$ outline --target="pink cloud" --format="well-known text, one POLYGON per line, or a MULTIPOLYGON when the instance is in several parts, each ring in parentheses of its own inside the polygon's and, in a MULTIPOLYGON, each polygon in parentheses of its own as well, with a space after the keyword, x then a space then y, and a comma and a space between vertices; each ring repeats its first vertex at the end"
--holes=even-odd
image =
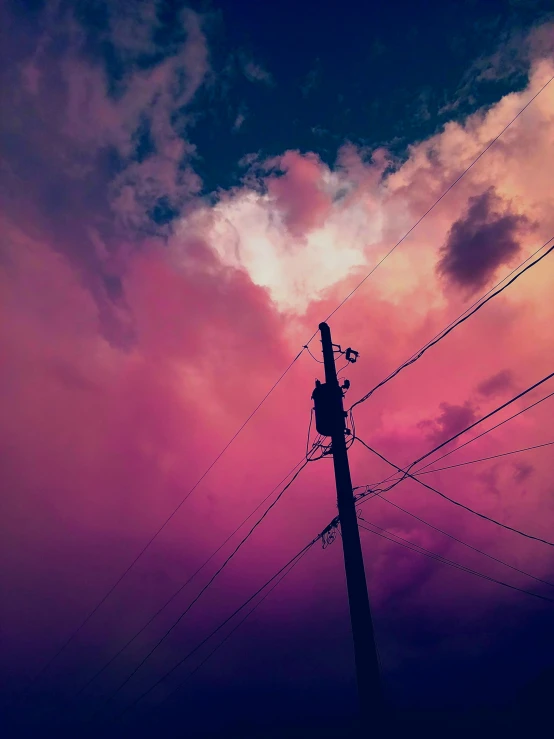
MULTIPOLYGON (((18 137, 1 202, 4 249, 1 270, 0 446, 5 480, 3 555, 10 564, 1 575, 12 593, 5 618, 11 641, 29 655, 28 672, 43 661, 106 590, 185 495, 317 326, 553 72, 550 59, 535 59, 528 88, 412 147, 407 161, 387 176, 388 153, 342 148, 336 168, 324 165, 316 155, 289 151, 261 168, 258 190, 248 182, 223 196, 215 206, 196 201, 179 228, 148 237, 140 231, 144 212, 161 195, 179 206, 199 190, 191 149, 169 115, 176 104, 186 105, 207 73, 208 57, 199 19, 186 15, 189 40, 181 51, 147 72, 130 76, 117 103, 108 96, 103 72, 74 57, 60 67, 68 87, 46 100, 46 79, 32 81, 17 110, 30 110, 27 149, 18 137), (157 151, 140 163, 127 160, 140 115, 148 115, 157 151), (115 145, 124 164, 116 180, 101 166, 102 151, 115 145), (255 273, 255 254, 245 248, 253 234, 273 268, 255 273), (176 89, 177 70, 190 71, 190 82, 176 89), (287 293, 293 276, 301 304, 287 293), (340 270, 348 248, 354 251, 346 270, 340 270)), ((440 279, 435 270, 453 227, 491 186, 516 214, 537 224, 535 234, 523 233, 518 243, 522 259, 554 232, 552 95, 544 94, 529 110, 332 319, 334 341, 360 350, 360 361, 349 369, 349 402, 366 392, 468 305, 440 279)), ((553 262, 546 260, 356 411, 357 433, 401 466, 408 463, 439 439, 511 396, 513 388, 498 377, 508 369, 524 388, 550 371, 553 262), (426 419, 436 435, 431 441, 420 428, 426 419)), ((82 644, 100 644, 106 655, 189 573, 207 557, 304 453, 313 381, 322 368, 305 354, 156 542, 82 644)), ((192 641, 228 612, 336 515, 331 468, 323 461, 310 466, 184 626, 179 639, 192 641)), ((380 540, 364 540, 370 589, 378 614, 400 617, 394 603, 402 599, 417 615, 444 619, 490 617, 499 603, 512 604, 511 597, 461 574, 453 587, 436 565, 380 540)), ((499 461, 494 468, 476 465, 426 476, 440 490, 494 517, 549 538, 554 520, 549 451, 537 451, 524 461, 534 470, 499 461)), ((430 522, 540 576, 553 576, 550 553, 456 510, 410 480, 390 495, 430 522)), ((546 402, 448 459, 463 460, 547 441, 553 407, 546 402)), ((295 589, 302 625, 310 624, 321 607, 339 608, 329 596, 329 583, 343 584, 343 565, 336 547, 309 559, 295 589)), ((377 500, 363 507, 367 518, 427 547, 484 570, 489 564, 377 500)), ((371 483, 391 473, 386 465, 355 445, 350 454, 355 484, 371 483)), ((483 291, 506 267, 502 258, 481 274, 483 291)), ((4 124, 15 137, 17 120, 11 111, 4 124)), ((277 623, 282 616, 275 605, 268 619, 277 623)), ((161 653, 169 660, 177 647, 172 643, 161 653)), ((499 564, 494 573, 510 578, 499 564)))
POLYGON ((331 204, 331 196, 325 192, 322 177, 322 165, 314 155, 302 156, 298 153, 290 151, 274 163, 283 171, 282 175, 269 177, 266 182, 269 195, 275 202, 277 209, 281 211, 288 229, 293 236, 300 237, 323 221, 330 210, 331 204))

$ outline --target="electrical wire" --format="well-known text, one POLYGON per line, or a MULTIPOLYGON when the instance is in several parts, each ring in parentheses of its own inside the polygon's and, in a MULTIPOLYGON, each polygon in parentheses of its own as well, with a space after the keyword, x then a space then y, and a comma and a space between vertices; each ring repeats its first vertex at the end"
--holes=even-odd
POLYGON ((367 444, 360 438, 356 437, 359 442, 367 449, 391 466, 396 468, 399 472, 403 472, 405 476, 416 481, 419 484, 433 492, 449 502, 467 511, 480 518, 523 537, 554 547, 554 543, 542 538, 527 533, 523 531, 498 521, 465 505, 446 495, 434 487, 429 485, 413 475, 403 470, 367 444))
POLYGON ((531 578, 538 582, 554 587, 554 583, 547 581, 517 567, 512 565, 505 561, 485 551, 481 550, 448 532, 438 527, 403 507, 399 505, 382 495, 379 498, 392 506, 403 512, 432 529, 476 552, 519 573, 531 578))
MULTIPOLYGON (((352 412, 355 407, 368 400, 376 390, 382 387, 395 377, 404 369, 418 361, 428 350, 437 344, 460 325, 466 321, 487 304, 491 300, 503 292, 528 270, 535 266, 554 250, 553 244, 545 253, 529 264, 520 272, 510 279, 507 283, 487 297, 465 315, 455 321, 435 338, 429 342, 418 352, 400 366, 386 378, 379 383, 350 407, 349 412, 352 412)), ((553 235, 539 250, 543 248, 554 239, 553 235)))
POLYGON ((176 687, 176 688, 167 695, 158 706, 158 709, 173 697, 195 673, 199 671, 203 666, 232 636, 273 591, 281 582, 307 554, 309 550, 307 549, 295 560, 288 570, 283 573, 263 596, 248 612, 207 655, 176 687))
MULTIPOLYGON (((529 255, 529 256, 502 278, 486 292, 478 298, 469 306, 460 313, 457 317, 453 319, 434 336, 420 349, 415 352, 401 365, 404 366, 413 358, 440 336, 474 307, 483 300, 491 293, 515 273, 549 244, 551 240, 549 240, 529 255)), ((396 370, 387 376, 386 381, 392 378, 393 374, 396 374, 396 370)))
POLYGON ((155 540, 177 513, 183 505, 225 453, 279 384, 304 352, 303 347, 263 397, 246 419, 196 482, 139 552, 129 565, 86 617, 48 661, 43 666, 29 683, 20 695, 12 702, 11 707, 17 704, 37 682, 40 678, 65 650, 111 595, 155 540))
MULTIPOLYGON (((106 601, 166 526, 227 450, 278 385, 311 342, 317 333, 317 329, 307 342, 232 437, 198 480, 150 539, 126 569, 81 623, 48 661, 43 666, 27 686, 21 695, 16 698, 16 702, 24 696, 69 645, 106 601)), ((327 317, 325 321, 329 320, 351 297, 436 206, 494 144, 544 90, 552 82, 552 76, 501 131, 480 153, 470 164, 449 186, 431 206, 390 250, 350 292, 327 317)))
POLYGON ((222 543, 204 562, 171 596, 129 640, 99 669, 95 672, 89 680, 85 683, 73 697, 73 700, 83 693, 89 685, 97 679, 146 629, 165 609, 196 577, 222 549, 229 541, 290 476, 302 464, 304 460, 300 460, 274 488, 260 502, 252 511, 227 537, 222 543))
POLYGON ((142 693, 116 716, 114 720, 119 720, 123 715, 133 708, 185 662, 194 654, 241 611, 245 607, 253 600, 272 582, 298 558, 301 556, 321 538, 323 534, 319 534, 315 538, 304 547, 281 568, 268 580, 251 596, 228 617, 171 668, 162 675, 152 686, 142 693))
MULTIPOLYGON (((496 142, 500 138, 545 89, 554 80, 554 75, 541 87, 509 122, 489 143, 479 154, 447 188, 427 210, 412 226, 402 237, 377 263, 370 271, 346 296, 333 311, 329 314, 325 320, 326 323, 352 296, 378 268, 395 250, 438 204, 473 167, 496 142)), ((316 331, 307 343, 309 345, 317 333, 316 331)))
MULTIPOLYGON (((180 622, 189 612, 195 604, 246 542, 261 523, 308 464, 307 459, 284 487, 273 502, 268 507, 261 516, 225 560, 186 608, 160 638, 141 661, 107 698, 104 705, 109 704, 122 689, 133 677, 148 660, 176 627, 180 622)), ((95 713, 94 716, 103 708, 100 706, 95 713)))
POLYGON ((519 416, 548 399, 554 396, 554 391, 541 398, 530 405, 524 408, 483 432, 457 447, 447 452, 436 459, 432 460, 422 467, 415 471, 418 474, 432 465, 435 464, 453 453, 458 451, 471 443, 484 436, 508 422, 519 416))
POLYGON ((314 409, 313 410, 313 406, 310 410, 310 416, 306 445, 306 459, 308 458, 309 450, 309 446, 311 429, 312 425, 314 409))
POLYGON ((437 561, 486 580, 503 586, 521 593, 552 603, 554 603, 554 599, 518 587, 497 579, 449 559, 435 553, 425 548, 376 525, 363 519, 360 520, 380 530, 375 531, 360 523, 359 526, 366 531, 381 537, 399 545, 437 561), (385 535, 390 534, 390 536, 385 535))
MULTIPOLYGON (((536 406, 548 399, 554 396, 554 391, 543 397, 526 407, 515 413, 481 433, 465 442, 457 447, 447 452, 436 459, 429 462, 425 465, 414 471, 414 475, 422 474, 424 470, 463 448, 493 431, 536 406)), ((371 487, 376 488, 396 477, 396 471, 371 487)), ((400 482, 404 478, 400 477, 395 483, 400 482)), ((430 472, 434 470, 431 468, 430 472)))
MULTIPOLYGON (((462 435, 491 417, 554 377, 554 372, 553 372, 519 393, 487 414, 439 444, 431 450, 412 462, 406 470, 398 469, 404 476, 408 476, 409 472, 413 467, 462 435)), ((416 471, 421 471, 422 469, 416 471)))
POLYGON ((418 472, 414 472, 415 476, 423 475, 469 465, 500 458, 508 456, 554 445, 554 441, 550 441, 544 443, 510 451, 489 456, 442 467, 430 469, 425 471, 418 472))
MULTIPOLYGON (((200 484, 272 393, 304 351, 309 345, 317 333, 317 329, 304 346, 231 438, 197 481, 149 540, 134 559, 80 624, 47 662, 43 666, 15 701, 17 703, 41 677, 65 650, 106 601, 175 515, 188 498, 200 484)), ((449 186, 393 247, 385 254, 362 280, 356 285, 330 314, 325 318, 326 322, 339 310, 378 268, 468 172, 545 89, 552 82, 552 76, 501 131, 489 143, 470 164, 449 186)))
MULTIPOLYGON (((514 450, 485 457, 470 460, 455 464, 425 470, 421 468, 422 471, 414 471, 415 476, 430 474, 434 472, 443 471, 469 465, 501 458, 554 445, 554 441, 550 441, 544 443, 514 450)), ((364 488, 369 488, 373 486, 356 486, 353 490, 364 488)), ((392 476, 395 477, 396 473, 392 476)), ((459 446, 456 450, 460 448, 459 446)))
POLYGON ((320 359, 319 359, 313 354, 309 348, 308 344, 307 344, 303 346, 303 349, 307 350, 308 353, 311 357, 315 361, 319 363, 324 364, 324 361, 320 359))

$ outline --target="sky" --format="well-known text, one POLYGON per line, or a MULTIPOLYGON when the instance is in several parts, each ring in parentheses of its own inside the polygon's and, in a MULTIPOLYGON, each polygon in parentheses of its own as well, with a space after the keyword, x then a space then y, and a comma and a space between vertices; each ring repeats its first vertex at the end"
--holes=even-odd
MULTIPOLYGON (((554 235, 554 83, 554 22, 548 2, 385 3, 380 7, 339 3, 210 3, 5 0, 1 7, 0 232, 0 386, 2 717, 8 736, 179 736, 213 732, 246 737, 250 726, 312 726, 356 715, 356 689, 340 536, 324 549, 319 541, 232 636, 171 698, 172 692, 233 626, 234 621, 135 706, 118 716, 315 537, 337 513, 330 460, 310 462, 178 626, 106 706, 105 702, 189 604, 284 486, 280 482, 305 455, 314 382, 323 369, 303 347, 326 317, 356 288, 329 321, 335 343, 359 350, 359 359, 340 374, 350 380, 346 406, 359 399, 554 235), (206 567, 97 679, 83 686, 223 543, 206 567), (532 103, 358 289, 370 271, 537 93, 532 103), (68 647, 29 685, 178 507, 176 513, 68 647), (202 476, 296 356, 291 368, 213 467, 202 476), (268 495, 249 523, 223 542, 268 495)), ((386 701, 400 710, 502 705, 554 667, 553 603, 430 560, 366 531, 360 531, 386 701)), ((354 411, 357 435, 395 464, 405 466, 553 371, 554 256, 548 256, 354 411)), ((553 548, 478 518, 408 479, 386 495, 422 521, 375 497, 360 506, 365 519, 463 566, 546 598, 554 598, 553 548), (447 537, 426 521, 491 557, 447 537)), ((508 526, 551 541, 554 522, 552 445, 430 474, 423 479, 442 493, 508 526)), ((554 380, 548 381, 475 430, 470 437, 538 401, 536 406, 448 457, 441 467, 553 442, 554 380)), ((393 469, 356 442, 349 453, 354 486, 372 485, 393 469)), ((321 348, 316 335, 309 348, 317 360, 321 348)))

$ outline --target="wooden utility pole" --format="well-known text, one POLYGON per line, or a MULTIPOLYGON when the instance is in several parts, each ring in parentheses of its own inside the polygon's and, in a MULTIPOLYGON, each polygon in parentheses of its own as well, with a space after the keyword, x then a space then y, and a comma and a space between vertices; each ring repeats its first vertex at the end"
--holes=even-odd
MULTIPOLYGON (((382 692, 379 671, 379 666, 370 607, 348 458, 345 434, 346 430, 343 393, 337 378, 334 347, 329 326, 321 322, 320 327, 325 373, 325 385, 317 382, 313 395, 317 432, 331 437, 338 506, 354 647, 356 672, 361 716, 373 722, 382 715, 382 692)), ((354 362, 357 353, 348 348, 346 358, 354 362)))

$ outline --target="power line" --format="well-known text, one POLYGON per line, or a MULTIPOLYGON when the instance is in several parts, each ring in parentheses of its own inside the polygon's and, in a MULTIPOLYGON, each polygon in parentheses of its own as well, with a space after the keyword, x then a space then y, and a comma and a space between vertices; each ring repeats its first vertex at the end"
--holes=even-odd
MULTIPOLYGON (((25 695, 69 645, 106 601, 166 526, 227 450, 278 385, 311 342, 316 335, 317 330, 276 381, 270 389, 219 453, 194 485, 148 541, 135 558, 81 623, 55 653, 39 671, 16 701, 25 695)), ((406 233, 339 304, 327 317, 326 321, 334 315, 375 271, 421 222, 480 159, 550 83, 554 77, 551 77, 502 130, 481 152, 471 163, 449 186, 433 204, 416 222, 406 233)))
POLYGON ((425 556, 491 582, 501 585, 508 588, 548 602, 554 603, 554 599, 518 587, 497 579, 461 564, 437 554, 425 548, 376 525, 363 519, 361 520, 381 531, 375 531, 361 524, 359 524, 362 529, 425 556), (390 534, 390 536, 385 535, 390 534))
POLYGON ((516 267, 512 270, 469 306, 456 318, 451 321, 433 337, 419 350, 415 352, 401 365, 387 376, 379 385, 374 387, 370 393, 371 394, 380 387, 388 382, 406 366, 410 363, 412 359, 422 351, 427 349, 432 342, 439 337, 452 326, 462 318, 475 306, 487 297, 492 292, 504 282, 512 275, 549 244, 549 240, 531 254, 516 267))
MULTIPOLYGON (((550 240, 544 244, 533 252, 524 260, 476 300, 459 314, 455 319, 453 319, 433 337, 419 350, 415 352, 396 370, 389 374, 382 384, 389 381, 402 367, 407 366, 408 362, 412 359, 424 349, 428 347, 430 343, 440 336, 474 307, 483 300, 510 277, 547 246, 550 242, 550 240)), ((372 392, 378 388, 374 387, 372 392)))
POLYGON ((382 495, 378 497, 385 502, 403 512, 432 529, 476 552, 513 570, 533 579, 538 582, 554 587, 554 583, 548 581, 540 578, 509 563, 491 554, 472 545, 422 518, 411 511, 401 506, 382 495))
MULTIPOLYGON (((515 116, 479 154, 469 165, 448 187, 440 196, 389 251, 384 255, 370 271, 347 295, 339 304, 325 319, 325 323, 339 310, 378 268, 395 250, 438 204, 472 168, 481 158, 522 114, 553 80, 554 76, 549 79, 515 116)), ((316 331, 307 343, 309 345, 317 333, 316 331)))
POLYGON ((455 468, 500 458, 549 446, 554 445, 554 441, 550 441, 544 443, 524 448, 518 449, 481 458, 467 461, 455 464, 414 473, 416 476, 455 468))
POLYGON ((142 693, 114 719, 117 720, 130 710, 152 691, 192 656, 221 629, 228 623, 245 607, 253 600, 272 582, 298 558, 300 557, 322 537, 321 533, 304 547, 281 568, 268 580, 251 596, 228 617, 213 630, 199 643, 171 668, 162 675, 152 686, 142 693))
POLYGON ((171 596, 129 640, 87 681, 73 697, 75 699, 114 662, 117 657, 128 648, 165 609, 194 579, 209 563, 229 541, 274 493, 296 469, 304 460, 300 460, 289 472, 252 511, 228 536, 223 542, 204 562, 171 596))
MULTIPOLYGON (((105 704, 109 703, 132 678, 165 640, 173 630, 188 613, 196 603, 236 554, 277 503, 307 465, 310 460, 305 460, 290 481, 289 481, 274 500, 239 543, 187 607, 165 632, 142 660, 107 698, 105 704)), ((100 706, 95 715, 101 708, 100 706)))
POLYGON ((415 471, 416 474, 419 474, 430 466, 436 463, 480 438, 484 436, 508 422, 519 416, 548 399, 554 396, 554 392, 552 392, 529 405, 500 422, 457 447, 447 452, 436 459, 432 460, 422 467, 415 471))
MULTIPOLYGON (((254 409, 193 486, 153 535, 131 563, 81 623, 55 653, 39 671, 16 701, 25 695, 51 665, 69 645, 106 601, 162 531, 231 445, 289 371, 317 334, 317 329, 307 343, 290 363, 254 409)), ((407 237, 494 144, 515 121, 543 91, 550 83, 554 77, 551 77, 516 115, 449 186, 433 204, 345 298, 339 304, 327 317, 326 321, 334 315, 389 256, 407 237)))
POLYGON ((308 344, 307 344, 303 346, 303 347, 308 353, 312 359, 318 363, 319 363, 323 364, 323 360, 317 358, 311 351, 308 344))
POLYGON ((40 678, 55 660, 59 657, 106 601, 147 550, 183 505, 225 453, 250 421, 276 388, 299 358, 305 349, 303 347, 290 363, 227 443, 201 476, 148 541, 138 554, 87 616, 29 683, 21 695, 16 698, 12 706, 25 696, 29 690, 40 678))
POLYGON ((370 451, 379 457, 389 465, 404 473, 404 477, 408 477, 414 480, 424 487, 430 490, 449 502, 459 507, 464 509, 480 518, 512 532, 520 535, 526 538, 540 542, 552 547, 554 547, 554 543, 502 523, 459 502, 443 493, 437 489, 429 485, 408 472, 403 470, 367 444, 360 438, 356 437, 359 442, 370 451))
MULTIPOLYGON (((233 531, 224 541, 204 562, 171 596, 129 640, 99 669, 92 676, 79 690, 73 697, 74 700, 85 691, 87 687, 99 677, 147 628, 162 612, 192 581, 207 565, 219 552, 225 545, 237 532, 271 496, 275 491, 295 470, 302 463, 302 459, 290 471, 233 531)), ((554 444, 554 441, 522 449, 515 450, 501 454, 461 463, 431 470, 420 474, 425 474, 488 460, 521 452, 539 448, 554 444)), ((392 505, 397 505, 385 499, 383 495, 381 498, 392 505)), ((481 551, 472 546, 465 544, 476 551, 481 551)), ((512 566, 497 559, 508 567, 512 566)), ((491 556, 484 552, 480 552, 486 556, 491 556)), ((457 540, 464 545, 465 542, 457 540)), ((449 536, 446 532, 442 532, 449 536)))
POLYGON ((456 439, 481 423, 507 407, 546 382, 554 377, 554 371, 531 386, 522 391, 495 409, 455 434, 426 453, 412 463, 408 468, 409 471, 417 464, 456 439))
POLYGON ((159 704, 158 709, 175 695, 191 677, 202 668, 202 667, 232 636, 273 591, 281 582, 307 554, 309 550, 305 550, 302 555, 295 560, 288 570, 283 573, 263 596, 248 612, 207 655, 176 687, 165 699, 159 704))
MULTIPOLYGON (((484 457, 466 461, 459 463, 431 469, 424 471, 425 467, 420 469, 423 471, 414 471, 414 476, 429 474, 434 472, 443 471, 482 462, 500 458, 549 446, 554 445, 554 441, 550 441, 544 443, 484 457)), ((375 487, 397 475, 393 473, 392 477, 387 478, 376 485, 372 486, 356 486, 353 490, 375 487)), ((465 444, 467 444, 480 437, 475 437, 465 444)), ((461 447, 457 447, 454 451, 458 451, 461 447)), ((491 427, 493 428, 483 433, 486 433, 496 427, 491 427)), ((429 464, 433 464, 437 461, 435 460, 429 464)), ((513 415, 510 419, 514 417, 513 415)))
MULTIPOLYGON (((436 459, 433 459, 422 467, 414 471, 414 475, 422 474, 422 471, 451 455, 469 445, 503 425, 525 413, 554 395, 554 391, 525 407, 486 430, 470 439, 459 446, 452 449, 436 459)), ((393 472, 387 477, 370 486, 374 490, 384 483, 393 479, 397 473, 393 472)), ((402 476, 395 480, 394 484, 386 490, 374 494, 381 494, 381 492, 385 492, 404 480, 402 476)), ((361 487, 367 487, 365 484, 361 487)), ((433 472, 432 468, 429 472, 433 472)))
MULTIPOLYGON (((375 391, 387 383, 395 377, 404 369, 418 361, 429 349, 437 344, 460 325, 466 321, 495 297, 500 294, 505 290, 527 271, 537 264, 554 250, 553 244, 545 253, 529 264, 504 285, 484 299, 480 303, 461 318, 458 319, 451 324, 436 337, 425 345, 422 349, 401 365, 397 369, 351 406, 349 410, 350 412, 358 405, 368 400, 375 391)), ((539 252, 554 239, 554 235, 544 244, 540 247, 539 252)))

